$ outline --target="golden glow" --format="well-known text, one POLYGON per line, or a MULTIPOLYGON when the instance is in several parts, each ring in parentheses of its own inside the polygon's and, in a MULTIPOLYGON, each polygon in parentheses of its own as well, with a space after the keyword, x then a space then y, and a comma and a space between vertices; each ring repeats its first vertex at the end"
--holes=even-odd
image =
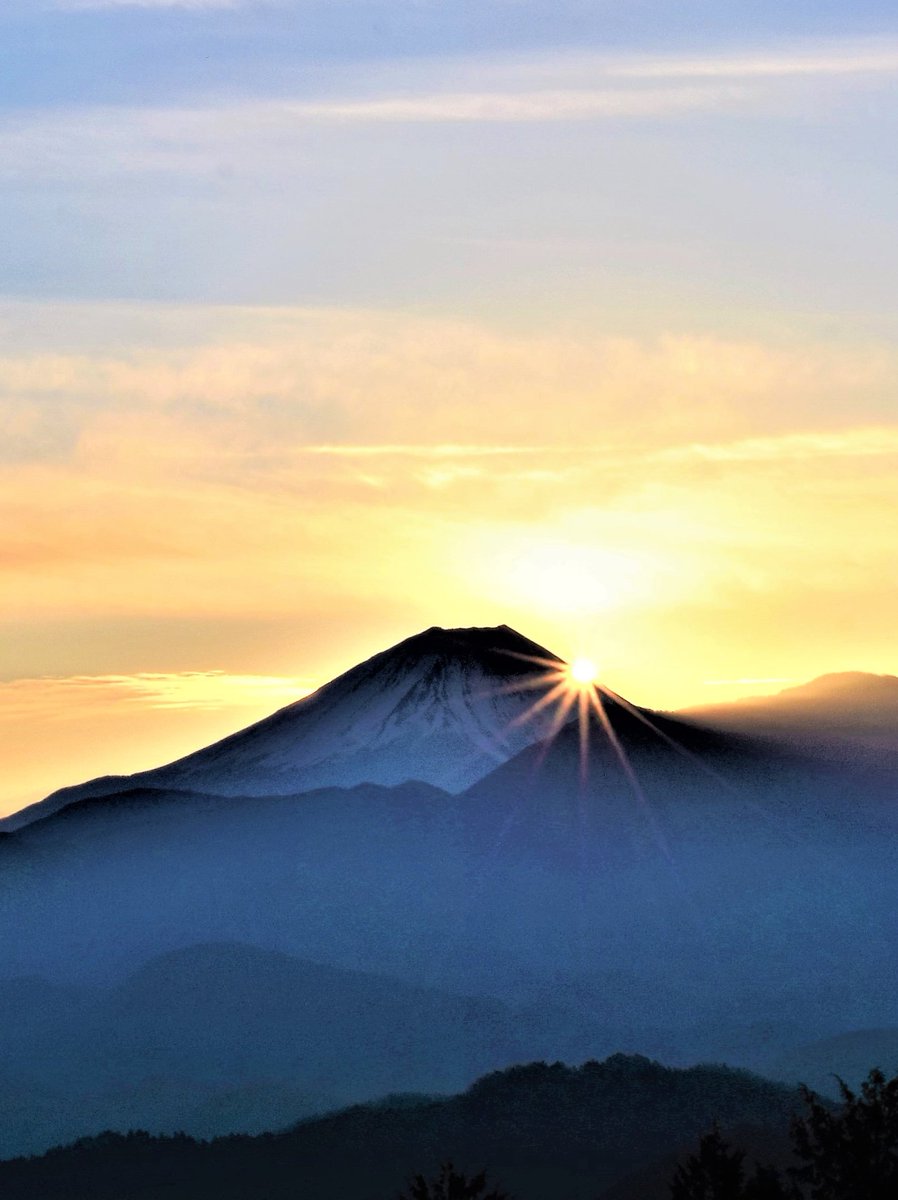
MULTIPOLYGON (((620 529, 597 527, 604 523, 582 509, 566 515, 548 534, 537 525, 524 531, 489 528, 473 533, 479 573, 492 594, 512 605, 524 594, 538 610, 567 620, 581 618, 584 614, 612 611, 650 596, 662 557, 656 552, 647 554, 644 548, 627 541, 620 529)), ((546 482, 557 488, 563 486, 563 479, 546 482)), ((539 487, 539 481, 532 481, 531 488, 539 487)))
MULTIPOLYGON (((717 336, 508 329, 397 313, 54 305, 5 305, 0 326, 0 549, 0 681, 21 683, 0 691, 4 778, 0 810, 90 775, 149 766, 203 744, 228 721, 235 727, 284 703, 295 678, 311 687, 426 626, 508 625, 569 659, 579 647, 601 647, 602 683, 642 705, 670 710, 770 691, 833 670, 895 672, 893 515, 898 503, 898 426, 888 406, 898 387, 898 353, 884 342, 727 340, 717 336), (108 681, 94 689, 54 681, 89 677, 108 681), (122 736, 106 736, 113 708, 122 736)), ((555 664, 551 713, 562 723, 601 687, 555 664)))
POLYGON ((596 683, 598 675, 598 667, 591 659, 584 657, 576 657, 569 667, 569 674, 572 681, 580 687, 592 686, 596 683))
POLYGON ((109 773, 122 774, 158 766, 229 734, 310 693, 310 681, 301 677, 231 675, 218 671, 185 672, 22 679, 0 683, 0 744, 8 782, 0 797, 0 817, 47 795, 50 791, 96 775, 98 760, 109 773), (99 760, 96 742, 103 743, 99 760))

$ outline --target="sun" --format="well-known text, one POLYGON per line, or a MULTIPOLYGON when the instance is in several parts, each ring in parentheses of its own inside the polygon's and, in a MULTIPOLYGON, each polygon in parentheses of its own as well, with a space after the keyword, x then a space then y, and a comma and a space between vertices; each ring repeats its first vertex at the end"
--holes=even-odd
MULTIPOLYGON (((586 786, 589 771, 591 729, 600 729, 617 760, 637 801, 648 811, 649 803, 637 774, 611 718, 609 710, 624 711, 679 753, 695 762, 720 784, 721 778, 650 719, 645 712, 599 682, 599 666, 593 659, 577 656, 570 664, 558 659, 512 653, 512 657, 519 658, 539 668, 539 673, 528 677, 523 686, 542 689, 544 693, 509 722, 508 728, 523 724, 551 706, 553 711, 547 736, 543 737, 537 765, 541 762, 566 724, 576 722, 579 744, 580 786, 586 786)), ((502 693, 519 692, 523 684, 517 681, 502 688, 502 693)), ((670 853, 659 833, 661 848, 670 860, 670 853)))
POLYGON ((600 670, 593 660, 585 657, 578 657, 573 660, 568 669, 571 681, 580 688, 584 688, 595 685, 600 670))

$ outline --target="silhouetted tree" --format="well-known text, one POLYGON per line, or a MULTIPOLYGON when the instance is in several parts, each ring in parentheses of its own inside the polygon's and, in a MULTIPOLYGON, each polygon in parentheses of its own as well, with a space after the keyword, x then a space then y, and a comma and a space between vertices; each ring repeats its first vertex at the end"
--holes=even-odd
POLYGON ((486 1192, 487 1184, 485 1172, 469 1177, 456 1171, 450 1161, 442 1164, 439 1175, 429 1182, 421 1175, 417 1175, 410 1184, 407 1192, 401 1194, 398 1200, 513 1200, 508 1193, 495 1189, 486 1192))
POLYGON ((793 1188, 784 1184, 779 1172, 773 1167, 756 1165, 752 1176, 746 1180, 744 1169, 744 1151, 730 1147, 721 1135, 716 1122, 710 1131, 701 1138, 698 1155, 691 1155, 685 1165, 679 1165, 670 1186, 671 1200, 801 1200, 800 1194, 793 1188))
POLYGON ((744 1151, 730 1148, 721 1135, 716 1121, 711 1130, 701 1138, 697 1155, 690 1156, 685 1165, 679 1165, 670 1186, 671 1200, 743 1200, 744 1162, 744 1151))
POLYGON ((809 1188, 809 1200, 894 1200, 898 1195, 898 1075, 887 1081, 881 1070, 875 1068, 861 1085, 860 1094, 856 1094, 839 1078, 842 1107, 835 1111, 821 1103, 819 1097, 803 1085, 801 1090, 808 1113, 792 1122, 792 1138, 795 1151, 804 1164, 792 1173, 809 1188))
POLYGON ((780 1172, 772 1166, 762 1166, 756 1165, 754 1175, 746 1182, 743 1194, 743 1200, 802 1200, 801 1194, 794 1185, 784 1181, 780 1172))
POLYGON ((701 1140, 698 1153, 679 1166, 670 1185, 671 1200, 896 1200, 898 1196, 898 1075, 887 1081, 881 1070, 873 1069, 857 1094, 839 1079, 842 1102, 840 1109, 824 1102, 804 1084, 800 1088, 807 1112, 792 1120, 791 1133, 794 1153, 801 1165, 788 1169, 792 1182, 786 1183, 776 1168, 756 1167, 753 1177, 744 1181, 744 1152, 725 1143, 716 1124, 701 1140))

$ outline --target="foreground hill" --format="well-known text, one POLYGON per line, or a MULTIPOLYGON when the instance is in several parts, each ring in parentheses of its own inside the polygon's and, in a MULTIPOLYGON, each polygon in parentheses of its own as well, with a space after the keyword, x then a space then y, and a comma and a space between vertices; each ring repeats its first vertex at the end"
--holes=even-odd
POLYGON ((34 1159, 0 1163, 0 1192, 6 1200, 174 1200, 298 1200, 390 1200, 416 1171, 430 1173, 447 1157, 470 1171, 483 1166, 519 1200, 591 1200, 632 1173, 690 1147, 715 1118, 725 1130, 752 1128, 754 1141, 768 1157, 781 1153, 781 1131, 801 1105, 795 1091, 722 1066, 672 1070, 643 1058, 617 1055, 601 1063, 589 1062, 579 1069, 538 1063, 487 1076, 460 1095, 443 1100, 407 1099, 354 1109, 304 1123, 285 1133, 257 1138, 232 1138, 201 1144, 186 1138, 152 1139, 145 1135, 107 1135, 34 1159))

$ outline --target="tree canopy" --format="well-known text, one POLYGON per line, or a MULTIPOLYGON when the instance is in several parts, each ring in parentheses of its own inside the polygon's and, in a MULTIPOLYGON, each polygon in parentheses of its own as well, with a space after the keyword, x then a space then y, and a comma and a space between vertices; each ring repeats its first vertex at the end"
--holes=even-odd
POLYGON ((411 1181, 408 1191, 400 1195, 399 1200, 512 1200, 508 1193, 495 1189, 487 1191, 486 1173, 482 1171, 470 1177, 456 1171, 451 1161, 442 1164, 439 1175, 429 1182, 420 1173, 411 1181))
POLYGON ((726 1143, 716 1124, 701 1139, 698 1151, 678 1166, 670 1185, 671 1200, 893 1200, 898 1194, 898 1074, 888 1081, 881 1070, 873 1069, 857 1094, 840 1079, 841 1104, 838 1108, 826 1102, 804 1085, 800 1088, 806 1112, 794 1118, 791 1125, 792 1147, 796 1163, 783 1173, 772 1167, 755 1165, 753 1176, 745 1176, 745 1152, 726 1143))

